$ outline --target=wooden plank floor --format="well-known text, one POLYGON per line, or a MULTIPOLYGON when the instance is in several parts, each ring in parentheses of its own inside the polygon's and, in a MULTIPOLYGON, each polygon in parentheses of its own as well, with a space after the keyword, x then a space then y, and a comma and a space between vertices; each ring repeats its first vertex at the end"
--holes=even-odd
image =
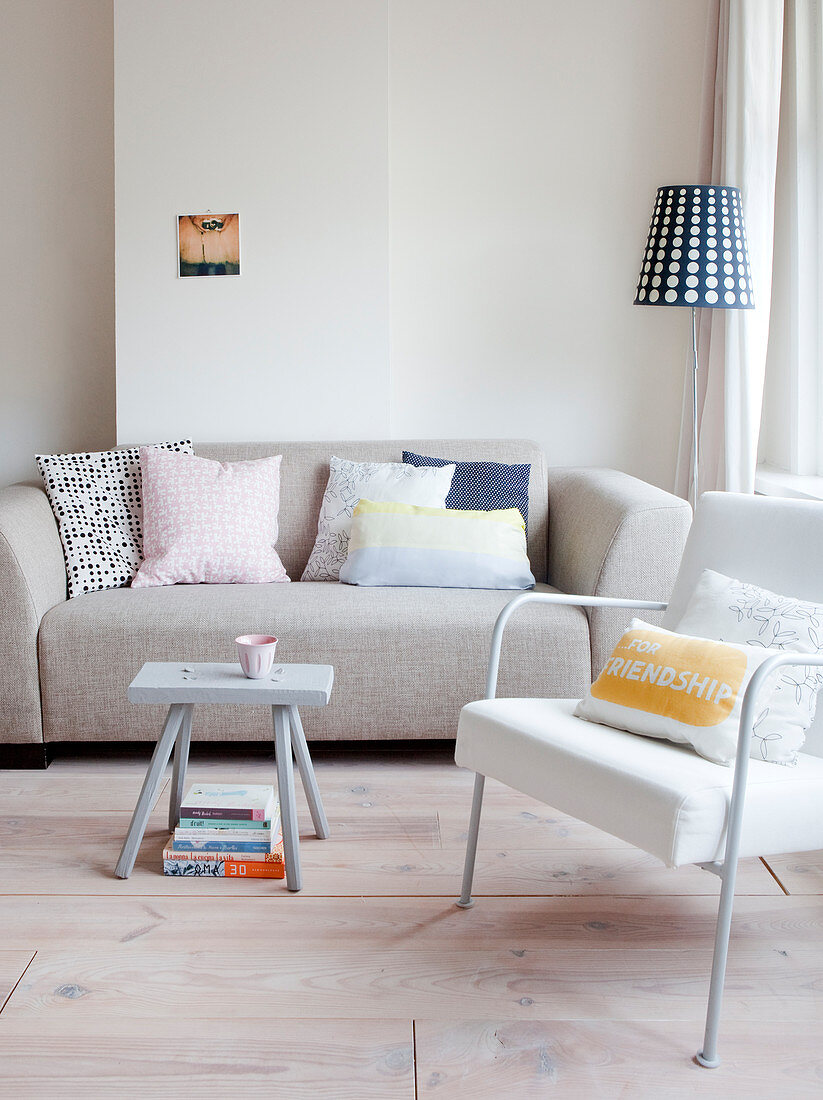
MULTIPOLYGON (((472 779, 442 753, 369 755, 325 751, 316 767, 332 830, 329 841, 316 841, 300 794, 304 892, 291 896, 282 882, 163 878, 160 866, 167 793, 161 795, 131 880, 119 882, 111 874, 148 759, 147 755, 60 758, 45 772, 0 772, 0 1097, 154 1097, 397 1098, 666 1097, 682 1096, 790 1098, 823 1094, 823 855, 815 853, 742 865, 726 992, 719 1071, 700 1070, 692 1058, 701 1041, 719 883, 694 867, 673 871, 635 849, 491 781, 487 787, 473 910, 456 909, 472 779)), ((189 778, 272 781, 271 762, 263 752, 244 760, 216 751, 195 757, 189 778)))

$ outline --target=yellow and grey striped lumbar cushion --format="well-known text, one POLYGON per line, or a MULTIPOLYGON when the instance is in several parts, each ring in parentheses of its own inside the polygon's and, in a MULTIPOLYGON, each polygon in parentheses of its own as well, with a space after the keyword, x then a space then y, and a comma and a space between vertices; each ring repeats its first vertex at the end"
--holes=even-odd
POLYGON ((393 502, 375 502, 362 498, 355 508, 347 559, 340 571, 340 580, 345 583, 367 586, 409 586, 514 589, 531 588, 535 583, 527 557, 524 522, 518 508, 484 511, 474 511, 416 506, 393 502))

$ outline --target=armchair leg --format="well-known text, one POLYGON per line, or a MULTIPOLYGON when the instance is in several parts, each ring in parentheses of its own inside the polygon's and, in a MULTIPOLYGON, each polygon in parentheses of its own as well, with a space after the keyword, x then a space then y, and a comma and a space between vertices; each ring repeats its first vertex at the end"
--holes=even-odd
POLYGON ((474 906, 474 900, 471 896, 483 796, 485 776, 477 772, 475 778, 474 789, 468 834, 461 895, 456 904, 463 909, 474 906))
POLYGON ((724 871, 719 905, 705 1033, 702 1050, 695 1055, 699 1064, 707 1068, 716 1068, 721 1064, 717 1052, 717 1044, 731 924, 737 868, 737 858, 726 862, 724 871))

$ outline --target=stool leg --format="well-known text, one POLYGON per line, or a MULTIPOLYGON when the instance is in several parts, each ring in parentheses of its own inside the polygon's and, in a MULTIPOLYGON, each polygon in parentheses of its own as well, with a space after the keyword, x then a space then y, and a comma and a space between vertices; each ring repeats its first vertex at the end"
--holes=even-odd
POLYGON ((183 704, 183 718, 178 736, 175 745, 173 771, 169 807, 169 828, 172 832, 179 823, 180 811, 183 796, 189 753, 192 726, 193 704, 183 704))
POLYGON ((289 719, 292 737, 292 745, 309 807, 316 835, 320 839, 327 839, 329 835, 329 828, 321 798, 297 706, 289 706, 289 719))
POLYGON ((130 876, 160 784, 179 730, 183 720, 185 707, 181 704, 172 704, 169 709, 163 730, 155 748, 131 821, 115 870, 116 877, 124 879, 130 876))
POLYGON ((282 825, 287 888, 292 891, 299 891, 302 887, 302 880, 299 855, 299 840, 296 815, 291 739, 289 725, 288 707, 275 705, 272 708, 281 821, 282 825))

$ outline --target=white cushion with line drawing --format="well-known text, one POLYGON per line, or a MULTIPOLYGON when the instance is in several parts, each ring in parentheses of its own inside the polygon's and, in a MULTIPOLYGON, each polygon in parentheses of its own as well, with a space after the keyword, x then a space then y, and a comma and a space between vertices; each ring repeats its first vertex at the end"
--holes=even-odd
MULTIPOLYGON (((710 569, 703 569, 683 615, 676 624, 677 632, 787 652, 823 653, 823 604, 778 594, 754 584, 734 579, 710 569)), ((806 732, 814 720, 818 693, 823 687, 823 668, 812 666, 781 667, 772 697, 766 700, 754 730, 752 756, 790 765, 804 744, 806 732)))

